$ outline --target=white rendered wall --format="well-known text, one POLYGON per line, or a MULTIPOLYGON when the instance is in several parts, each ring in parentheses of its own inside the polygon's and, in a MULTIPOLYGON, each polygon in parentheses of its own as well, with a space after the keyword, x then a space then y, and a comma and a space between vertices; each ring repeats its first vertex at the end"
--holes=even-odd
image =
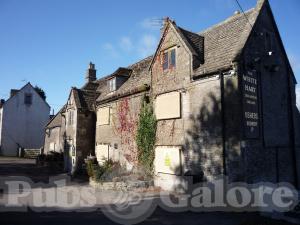
POLYGON ((5 103, 3 107, 2 132, 2 142, 1 151, 3 155, 10 156, 16 156, 18 151, 18 144, 24 148, 35 149, 43 147, 44 137, 44 128, 46 124, 49 120, 49 114, 50 108, 45 102, 37 93, 30 84, 27 84, 13 97, 8 100, 5 103), (29 93, 32 94, 32 104, 28 105, 24 104, 24 95, 29 93))

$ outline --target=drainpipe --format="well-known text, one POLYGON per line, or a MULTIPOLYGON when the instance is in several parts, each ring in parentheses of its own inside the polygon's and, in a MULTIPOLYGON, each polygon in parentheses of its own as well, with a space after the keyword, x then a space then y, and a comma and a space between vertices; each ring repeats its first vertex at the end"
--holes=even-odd
POLYGON ((226 129, 225 112, 225 107, 224 86, 224 74, 222 73, 220 73, 220 84, 221 104, 221 108, 222 126, 222 146, 223 152, 222 150, 223 162, 223 173, 226 177, 227 173, 226 162, 226 129))

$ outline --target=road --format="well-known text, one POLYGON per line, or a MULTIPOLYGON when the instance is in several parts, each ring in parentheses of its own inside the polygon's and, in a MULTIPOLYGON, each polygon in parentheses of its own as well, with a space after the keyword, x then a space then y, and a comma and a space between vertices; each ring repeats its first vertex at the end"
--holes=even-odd
MULTIPOLYGON (((261 217, 256 213, 236 213, 214 212, 199 213, 187 212, 168 212, 159 207, 155 207, 153 213, 138 224, 152 225, 186 225, 184 224, 193 225, 215 225, 219 224, 226 225, 260 225, 275 224, 282 225, 288 223, 280 221, 275 221, 261 217)), ((107 225, 114 224, 119 224, 113 221, 125 224, 126 220, 115 219, 114 221, 107 215, 111 215, 110 213, 111 208, 103 204, 96 209, 89 212, 77 212, 73 211, 69 212, 64 212, 56 210, 48 212, 36 212, 35 209, 27 209, 26 212, 0 212, 0 225, 7 225, 30 224, 49 225, 53 224, 58 225, 62 224, 65 225, 70 224, 74 225, 81 224, 86 225, 103 224, 107 225)), ((27 159, 9 158, 0 157, 0 176, 2 180, 14 176, 25 176, 35 182, 47 182, 50 176, 57 175, 52 173, 47 167, 37 167, 34 160, 27 159)), ((88 185, 84 183, 77 183, 75 179, 75 182, 69 183, 69 187, 83 187, 88 185)), ((4 189, 0 192, 0 200, 11 195, 6 193, 4 189)), ((102 193, 103 198, 110 194, 102 193)), ((2 210, 7 209, 2 204, 2 210)), ((52 208, 46 208, 46 210, 50 210, 52 208)), ((48 188, 44 187, 44 191, 48 188)), ((138 207, 136 211, 140 210, 138 207)))

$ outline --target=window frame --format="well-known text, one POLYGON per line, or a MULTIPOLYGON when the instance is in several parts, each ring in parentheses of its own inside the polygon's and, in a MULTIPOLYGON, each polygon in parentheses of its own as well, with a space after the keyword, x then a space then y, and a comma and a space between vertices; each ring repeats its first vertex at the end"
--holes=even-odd
POLYGON ((74 124, 74 111, 73 110, 69 110, 68 113, 68 125, 71 126, 74 124))
POLYGON ((117 91, 116 90, 116 77, 114 77, 112 78, 107 81, 108 82, 107 86, 108 85, 109 92, 117 91))
POLYGON ((176 68, 176 50, 177 49, 174 48, 170 49, 170 60, 169 65, 170 69, 176 68), (173 53, 175 54, 172 54, 173 53))
POLYGON ((176 57, 177 59, 176 50, 176 46, 172 46, 174 47, 171 47, 162 51, 162 59, 161 64, 162 62, 162 67, 163 71, 166 71, 171 70, 176 68, 176 57))
POLYGON ((169 68, 169 61, 168 57, 169 59, 168 55, 169 55, 168 51, 164 51, 162 54, 162 61, 163 59, 162 63, 162 67, 164 71, 168 70, 169 68))

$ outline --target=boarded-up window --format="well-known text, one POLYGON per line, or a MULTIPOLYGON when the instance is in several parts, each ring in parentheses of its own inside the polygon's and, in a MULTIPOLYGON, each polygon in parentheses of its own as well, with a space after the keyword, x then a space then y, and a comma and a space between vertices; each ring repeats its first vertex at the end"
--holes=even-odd
POLYGON ((106 160, 108 160, 109 156, 109 145, 103 144, 101 144, 96 146, 96 154, 97 162, 98 160, 99 164, 101 164, 106 160))
POLYGON ((172 93, 168 93, 157 96, 155 103, 155 110, 157 120, 164 119, 181 118, 181 106, 180 93, 178 92, 170 92, 172 93))
POLYGON ((97 125, 109 125, 110 111, 109 107, 102 107, 104 108, 99 108, 97 112, 97 125))
POLYGON ((173 174, 180 175, 181 173, 181 159, 182 157, 181 152, 181 148, 178 146, 157 146, 155 149, 155 156, 154 165, 155 173, 160 173, 173 174))

